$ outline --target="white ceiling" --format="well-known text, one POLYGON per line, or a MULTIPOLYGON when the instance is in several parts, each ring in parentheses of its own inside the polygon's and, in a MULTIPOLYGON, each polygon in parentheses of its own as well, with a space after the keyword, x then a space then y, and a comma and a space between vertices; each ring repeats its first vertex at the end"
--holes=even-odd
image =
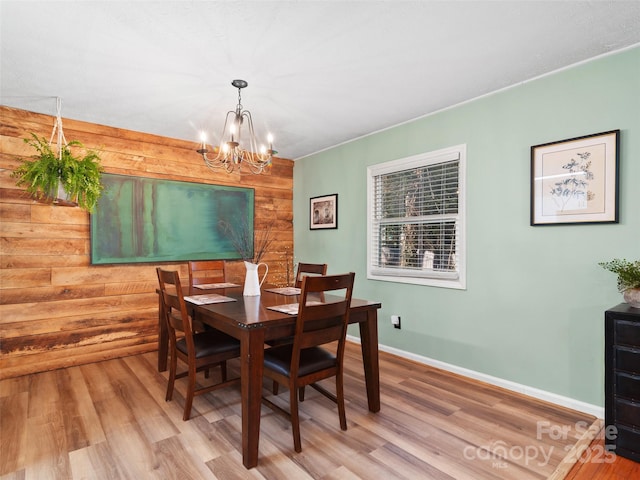
POLYGON ((210 140, 221 128, 226 112, 235 108, 238 92, 229 84, 236 77, 250 82, 242 94, 242 104, 252 112, 257 133, 262 137, 271 130, 281 157, 296 159, 358 137, 536 77, 585 60, 640 43, 640 1, 252 1, 0 1, 1 32, 1 104, 54 115, 57 96, 62 99, 62 117, 193 141, 195 146, 201 129, 210 130, 210 140))

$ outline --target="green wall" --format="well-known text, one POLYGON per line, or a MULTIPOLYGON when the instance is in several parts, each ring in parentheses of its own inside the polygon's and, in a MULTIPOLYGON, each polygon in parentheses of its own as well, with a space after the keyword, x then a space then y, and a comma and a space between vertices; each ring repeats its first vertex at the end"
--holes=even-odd
POLYGON ((355 296, 382 301, 378 332, 383 345, 596 406, 603 406, 603 311, 623 301, 616 289, 615 275, 600 268, 597 262, 618 257, 640 259, 640 46, 573 67, 296 161, 294 171, 294 222, 295 262, 327 262, 331 273, 356 271, 355 296), (369 165, 465 143, 467 147, 467 289, 463 291, 366 280, 366 169, 369 165), (621 129, 620 184, 620 224, 561 225, 530 227, 530 146, 606 131, 621 129), (339 195, 338 230, 309 231, 309 197, 335 193, 339 195), (402 330, 392 329, 389 315, 402 315, 402 330))

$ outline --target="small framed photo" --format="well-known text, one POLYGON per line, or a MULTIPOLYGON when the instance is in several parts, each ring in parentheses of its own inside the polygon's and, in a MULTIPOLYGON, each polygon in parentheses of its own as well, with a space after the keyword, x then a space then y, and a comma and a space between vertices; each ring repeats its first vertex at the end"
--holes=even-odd
POLYGON ((530 222, 531 226, 597 223, 618 223, 619 147, 619 139, 620 129, 607 132, 599 133, 531 147, 531 203, 530 222))
POLYGON ((338 225, 338 195, 336 194, 310 198, 310 230, 321 229, 336 229, 338 225))

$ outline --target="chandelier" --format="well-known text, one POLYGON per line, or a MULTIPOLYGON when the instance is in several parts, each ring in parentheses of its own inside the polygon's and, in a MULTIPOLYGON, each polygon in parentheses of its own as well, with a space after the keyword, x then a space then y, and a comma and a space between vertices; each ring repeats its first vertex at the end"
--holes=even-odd
POLYGON ((249 85, 245 80, 236 79, 231 82, 232 86, 238 89, 238 103, 235 109, 227 112, 219 146, 214 147, 212 153, 207 149, 206 134, 202 132, 200 148, 196 151, 201 154, 206 165, 211 169, 223 169, 230 173, 237 169, 240 171, 242 165, 247 165, 252 174, 259 174, 270 171, 273 155, 277 153, 273 148, 273 138, 270 133, 267 139, 268 147, 263 145, 258 148, 258 142, 256 138, 250 111, 244 110, 241 101, 241 90, 249 85), (248 135, 245 148, 241 145, 243 124, 245 124, 248 135))

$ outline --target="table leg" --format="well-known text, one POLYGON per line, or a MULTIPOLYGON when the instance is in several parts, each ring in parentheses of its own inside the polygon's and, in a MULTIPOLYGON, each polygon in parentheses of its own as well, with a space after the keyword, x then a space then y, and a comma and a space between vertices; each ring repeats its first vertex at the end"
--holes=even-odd
POLYGON ((373 309, 366 312, 367 317, 366 321, 359 322, 360 335, 365 377, 369 410, 377 413, 380 409, 380 393, 379 370, 378 343, 377 314, 377 310, 373 309))
POLYGON ((158 295, 159 300, 158 329, 158 371, 162 372, 167 370, 168 346, 168 334, 165 317, 164 309, 164 305, 161 292, 158 295))
POLYGON ((246 468, 252 468, 257 466, 259 441, 263 376, 264 344, 264 330, 259 328, 242 331, 241 340, 241 381, 242 403, 242 449, 243 463, 246 468))

